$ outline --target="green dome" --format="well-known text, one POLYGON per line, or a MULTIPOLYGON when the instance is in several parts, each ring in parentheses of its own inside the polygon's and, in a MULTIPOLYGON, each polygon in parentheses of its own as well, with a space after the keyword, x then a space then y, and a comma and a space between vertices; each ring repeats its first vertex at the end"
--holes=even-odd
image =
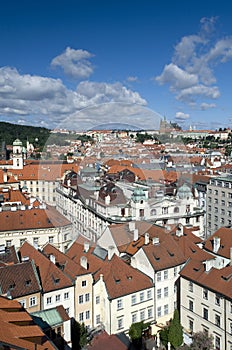
POLYGON ((146 196, 144 191, 141 187, 137 187, 134 191, 132 195, 132 197, 131 197, 134 202, 140 202, 142 200, 146 200, 146 196))
POLYGON ((179 188, 177 192, 177 196, 181 199, 188 198, 192 198, 193 196, 191 190, 187 184, 186 183, 184 184, 179 188))

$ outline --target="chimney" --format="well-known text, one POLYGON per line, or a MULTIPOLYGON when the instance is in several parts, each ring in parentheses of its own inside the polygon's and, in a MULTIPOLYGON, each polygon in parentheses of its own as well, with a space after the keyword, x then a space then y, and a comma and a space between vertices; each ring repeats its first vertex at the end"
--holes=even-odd
POLYGON ((159 237, 153 237, 152 240, 152 244, 154 245, 158 245, 159 243, 159 237))
POLYGON ((179 224, 177 227, 176 232, 176 236, 181 237, 179 236, 183 236, 183 225, 179 224))
POLYGON ((134 229, 134 241, 137 241, 138 239, 138 229, 134 229))
POLYGON ((6 183, 7 183, 8 179, 7 175, 7 171, 5 168, 3 171, 3 182, 6 183))
POLYGON ((129 224, 129 229, 130 231, 134 231, 135 229, 135 222, 134 221, 130 221, 129 224))
POLYGON ((115 247, 113 246, 109 246, 108 249, 108 260, 111 260, 113 256, 115 253, 115 247))
POLYGON ((110 205, 110 197, 108 194, 105 198, 105 203, 106 205, 110 205))
POLYGON ((89 250, 89 243, 88 242, 84 242, 84 252, 86 252, 86 254, 89 250))
POLYGON ((217 253, 220 247, 220 238, 216 236, 213 238, 213 252, 216 253, 217 253))
POLYGON ((51 262, 54 264, 56 264, 56 259, 54 255, 52 253, 49 257, 51 262))
POLYGON ((145 236, 144 244, 147 245, 149 244, 149 233, 147 232, 146 231, 145 236))
POLYGON ((213 266, 213 260, 211 259, 212 260, 208 260, 204 261, 205 268, 205 272, 209 272, 210 270, 213 266))
POLYGON ((80 263, 81 267, 82 267, 87 270, 88 269, 88 265, 87 258, 85 256, 81 256, 80 261, 80 263))
POLYGON ((232 247, 230 247, 230 265, 232 265, 232 247))
POLYGON ((104 281, 103 278, 104 277, 103 274, 100 274, 100 281, 104 282, 102 281, 104 281))

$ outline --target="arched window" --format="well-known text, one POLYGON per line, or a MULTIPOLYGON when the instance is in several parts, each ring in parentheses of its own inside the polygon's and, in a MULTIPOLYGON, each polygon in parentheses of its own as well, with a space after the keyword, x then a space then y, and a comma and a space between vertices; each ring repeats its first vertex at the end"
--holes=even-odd
POLYGON ((152 209, 150 213, 151 216, 155 216, 157 213, 156 209, 152 209))

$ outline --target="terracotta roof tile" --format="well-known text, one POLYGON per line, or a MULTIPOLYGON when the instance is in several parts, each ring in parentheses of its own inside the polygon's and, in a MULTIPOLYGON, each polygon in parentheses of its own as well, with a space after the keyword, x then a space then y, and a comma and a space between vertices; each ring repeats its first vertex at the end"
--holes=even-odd
POLYGON ((44 292, 48 292, 54 290, 70 287, 73 285, 71 280, 49 259, 39 251, 32 247, 28 242, 24 242, 19 251, 22 258, 23 257, 28 257, 34 260, 35 264, 39 270, 40 277, 42 288, 44 292))

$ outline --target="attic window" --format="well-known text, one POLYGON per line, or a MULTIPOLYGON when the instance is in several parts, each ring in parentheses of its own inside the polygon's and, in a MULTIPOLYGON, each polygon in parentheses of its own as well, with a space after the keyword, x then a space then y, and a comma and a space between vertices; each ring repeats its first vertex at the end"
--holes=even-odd
POLYGON ((118 284, 120 283, 120 278, 118 277, 114 277, 115 283, 118 284))
POLYGON ((9 290, 13 290, 15 287, 15 283, 13 281, 9 286, 9 290))
POLYGON ((60 278, 59 277, 55 277, 53 276, 54 285, 55 284, 59 284, 60 280, 60 278))
POLYGON ((128 281, 129 280, 133 279, 132 278, 131 274, 130 276, 127 276, 128 281))
POLYGON ((174 256, 174 253, 169 251, 168 250, 168 254, 172 257, 174 256))
POLYGON ((27 280, 26 279, 25 284, 27 287, 31 285, 31 280, 29 280, 31 279, 27 280))
POLYGON ((198 267, 194 267, 193 270, 197 272, 201 269, 198 267))
POLYGON ((153 252, 153 255, 155 259, 155 260, 159 261, 160 259, 160 257, 156 256, 153 252))

